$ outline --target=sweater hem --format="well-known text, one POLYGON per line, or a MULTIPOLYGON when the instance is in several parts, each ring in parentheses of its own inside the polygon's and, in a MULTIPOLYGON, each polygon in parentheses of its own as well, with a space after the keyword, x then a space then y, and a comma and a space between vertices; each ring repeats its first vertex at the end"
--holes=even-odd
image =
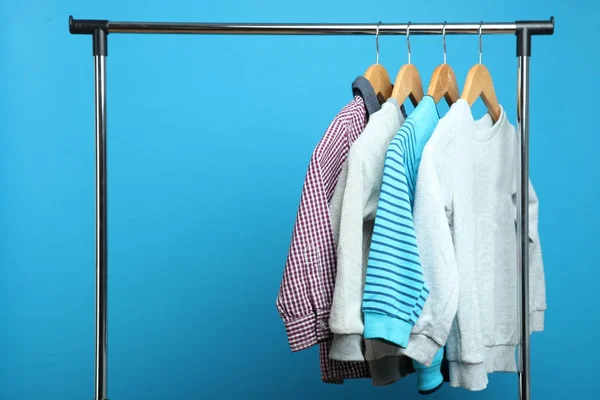
POLYGON ((477 391, 484 390, 487 386, 488 381, 486 368, 484 363, 469 364, 453 361, 449 361, 450 387, 461 387, 473 391, 477 391))
MULTIPOLYGON (((378 360, 387 357, 393 357, 404 356, 405 348, 399 347, 394 344, 386 342, 387 341, 366 339, 365 342, 365 360, 371 361, 378 360)), ((410 339, 409 344, 410 346, 410 339)))
POLYGON ((496 346, 490 346, 485 348, 485 354, 484 358, 487 373, 496 372, 517 372, 516 345, 500 345, 496 346))
POLYGON ((488 383, 487 374, 494 372, 517 372, 516 345, 499 345, 485 347, 484 352, 484 362, 478 363, 466 363, 449 360, 450 384, 453 387, 461 387, 473 391, 477 391, 485 389, 488 383))
POLYGON ((534 311, 530 313, 530 332, 542 332, 544 329, 544 324, 545 312, 544 310, 540 310, 538 311, 534 311))
POLYGON ((415 372, 412 362, 409 357, 399 356, 390 356, 382 358, 376 360, 372 360, 368 362, 371 373, 373 386, 380 387, 390 385, 415 372))

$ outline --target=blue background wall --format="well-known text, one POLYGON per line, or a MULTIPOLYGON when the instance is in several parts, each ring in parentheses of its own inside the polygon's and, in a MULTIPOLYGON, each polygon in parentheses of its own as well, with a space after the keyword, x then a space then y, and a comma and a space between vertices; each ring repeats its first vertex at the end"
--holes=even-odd
MULTIPOLYGON (((109 42, 108 81, 110 317, 109 396, 113 399, 258 399, 275 398, 416 399, 414 376, 387 388, 373 388, 368 380, 334 386, 320 383, 316 348, 292 355, 274 305, 306 168, 312 150, 335 113, 350 100, 350 82, 374 61, 374 37, 233 37, 112 35, 109 42)), ((93 69, 90 38, 67 34, 67 16, 119 20, 312 22, 495 21, 557 17, 555 36, 535 38, 531 68, 531 175, 541 200, 541 231, 547 277, 548 307, 545 333, 534 335, 532 349, 532 392, 535 398, 600 398, 596 361, 600 336, 597 255, 600 219, 597 209, 600 140, 594 94, 599 89, 597 68, 591 61, 599 52, 598 0, 573 7, 568 2, 511 0, 491 4, 486 1, 365 1, 184 1, 174 2, 130 0, 96 2, 26 0, 0 3, 0 400, 93 399, 94 299, 94 154, 93 69)), ((515 124, 516 78, 515 39, 504 36, 485 36, 483 60, 492 72, 499 98, 515 124)), ((517 376, 494 374, 486 391, 477 393, 446 387, 431 398, 458 399, 517 399, 517 376)), ((469 67, 477 61, 477 37, 448 37, 448 60, 462 83, 469 67)), ((425 81, 442 58, 441 37, 412 37, 413 59, 425 81)), ((406 59, 405 37, 381 38, 381 62, 393 76, 406 59)))

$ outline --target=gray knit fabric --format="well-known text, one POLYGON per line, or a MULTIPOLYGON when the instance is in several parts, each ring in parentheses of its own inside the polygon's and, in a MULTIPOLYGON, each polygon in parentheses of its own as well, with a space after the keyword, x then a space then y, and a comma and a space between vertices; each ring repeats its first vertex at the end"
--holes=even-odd
POLYGON ((340 361, 363 361, 362 338, 364 331, 362 312, 362 301, 370 242, 372 234, 379 196, 385 155, 390 142, 400 128, 404 120, 395 99, 389 99, 380 110, 371 117, 363 132, 351 147, 347 160, 342 169, 332 198, 329 205, 331 222, 337 251, 337 270, 329 323, 330 328, 334 336, 330 358, 340 361))
POLYGON ((378 99, 374 89, 371 84, 367 79, 362 76, 358 76, 352 84, 352 88, 353 94, 361 96, 365 103, 365 106, 367 110, 367 116, 368 118, 376 112, 380 110, 381 104, 378 99))

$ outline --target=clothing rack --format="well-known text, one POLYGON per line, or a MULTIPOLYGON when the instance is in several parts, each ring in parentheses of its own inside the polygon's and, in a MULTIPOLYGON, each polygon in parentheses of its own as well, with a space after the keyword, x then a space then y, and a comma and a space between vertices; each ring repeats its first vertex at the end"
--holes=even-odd
POLYGON ((152 22, 120 22, 104 20, 75 19, 69 16, 69 30, 71 34, 91 35, 95 69, 95 134, 96 156, 96 265, 95 400, 107 400, 107 243, 107 204, 106 119, 106 74, 107 34, 138 34, 143 33, 170 34, 285 35, 376 35, 404 35, 408 33, 414 35, 471 34, 516 34, 516 50, 518 61, 518 72, 517 131, 520 141, 520 152, 517 182, 517 250, 519 282, 519 367, 518 372, 520 400, 530 400, 530 350, 529 307, 529 260, 528 248, 529 218, 528 206, 529 196, 529 61, 531 54, 531 37, 537 35, 552 35, 554 31, 554 17, 547 20, 507 22, 503 23, 418 23, 398 24, 288 24, 152 22))

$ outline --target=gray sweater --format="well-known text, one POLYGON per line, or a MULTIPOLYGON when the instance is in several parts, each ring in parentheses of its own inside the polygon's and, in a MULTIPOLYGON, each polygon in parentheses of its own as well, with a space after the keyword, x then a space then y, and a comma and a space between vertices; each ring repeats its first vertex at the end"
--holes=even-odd
POLYGON ((373 230, 375 214, 377 207, 386 151, 390 142, 398 131, 404 120, 401 110, 394 99, 390 99, 382 105, 382 109, 372 115, 363 132, 352 146, 339 178, 330 205, 330 215, 337 251, 337 271, 329 324, 334 336, 330 358, 342 361, 363 361, 362 340, 364 329, 361 307, 370 242, 373 230))
MULTIPOLYGON (((466 101, 460 99, 440 121, 424 150, 419 168, 413 214, 424 275, 431 291, 421 316, 413 328, 407 349, 401 352, 420 362, 428 365, 439 348, 445 345, 450 371, 450 384, 472 390, 481 390, 487 386, 487 373, 494 371, 516 371, 515 348, 518 342, 518 329, 516 233, 516 176, 517 136, 503 109, 499 120, 494 125, 488 115, 475 122, 470 107, 466 101)), ((542 331, 546 306, 545 283, 541 250, 538 232, 538 199, 530 183, 529 195, 530 311, 531 331, 542 331)))
MULTIPOLYGON (((334 336, 330 358, 340 361, 363 361, 362 338, 364 327, 361 306, 370 244, 374 225, 374 220, 379 198, 385 155, 390 142, 397 133, 405 119, 403 111, 394 99, 388 99, 382 106, 381 110, 371 116, 363 132, 352 146, 339 178, 330 205, 330 214, 337 251, 337 271, 329 324, 334 336)), ((377 386, 386 386, 415 371, 411 360, 406 356, 397 354, 396 348, 391 348, 379 341, 367 340, 365 344, 366 359, 368 360, 373 384, 377 386)))

